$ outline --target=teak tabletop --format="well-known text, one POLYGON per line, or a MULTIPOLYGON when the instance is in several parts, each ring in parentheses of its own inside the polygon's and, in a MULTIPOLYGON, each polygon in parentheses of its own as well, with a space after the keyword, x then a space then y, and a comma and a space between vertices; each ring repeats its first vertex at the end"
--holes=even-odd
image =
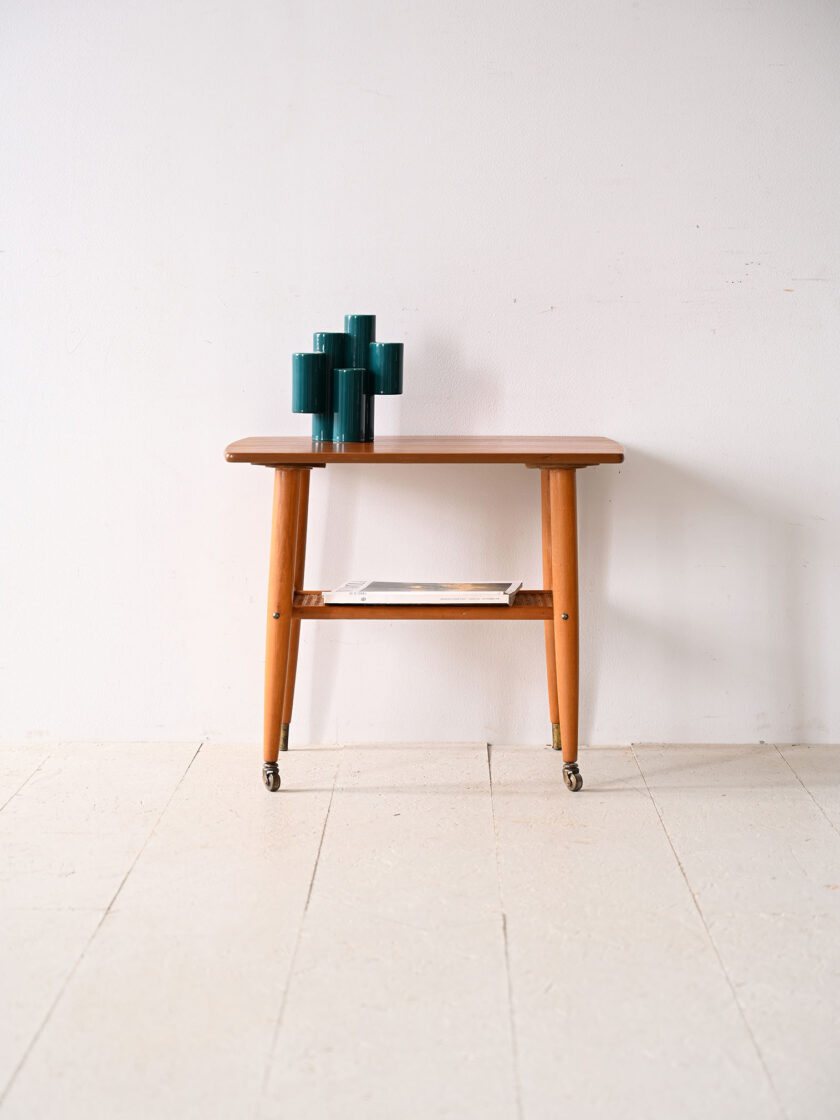
POLYGON ((601 437, 531 437, 397 436, 379 437, 368 443, 317 443, 306 437, 251 437, 234 442, 227 447, 225 454, 227 461, 271 466, 286 465, 315 466, 330 463, 512 463, 535 467, 582 466, 623 462, 623 448, 617 442, 601 437))
POLYGON ((552 726, 552 746, 563 754, 563 781, 572 792, 582 789, 578 758, 578 728, 579 648, 576 477, 579 468, 623 462, 623 447, 603 437, 496 437, 402 436, 380 437, 369 443, 318 443, 304 437, 253 437, 237 441, 226 447, 226 460, 274 467, 274 479, 266 640, 263 782, 271 792, 280 788, 278 754, 287 749, 294 694, 301 621, 353 619, 540 621, 544 622, 549 714, 552 726), (322 591, 303 590, 311 468, 339 464, 515 464, 540 470, 543 588, 519 591, 509 606, 442 604, 414 605, 325 605, 322 591))

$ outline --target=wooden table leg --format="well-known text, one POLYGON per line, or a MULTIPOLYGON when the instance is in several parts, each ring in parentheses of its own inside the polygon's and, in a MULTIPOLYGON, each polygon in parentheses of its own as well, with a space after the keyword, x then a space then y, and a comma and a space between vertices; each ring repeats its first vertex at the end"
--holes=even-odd
POLYGON ((280 784, 277 762, 280 745, 282 714, 291 631, 298 502, 302 469, 275 468, 270 556, 265 673, 264 729, 264 756, 263 779, 269 791, 277 790, 280 784))
POLYGON ((578 744, 579 647, 577 537, 576 498, 576 469, 551 469, 550 474, 550 522, 554 641, 557 664, 557 683, 559 716, 565 784, 573 791, 581 788, 582 782, 577 765, 578 744))
MULTIPOLYGON (((299 619, 292 618, 290 630, 288 660, 286 672, 282 712, 280 751, 288 750, 289 727, 292 716, 301 624, 299 619)), ((296 526, 296 540, 293 585, 295 591, 303 588, 308 514, 310 470, 300 471, 300 477, 296 526)))
MULTIPOLYGON (((552 747, 556 750, 561 750, 561 740, 558 707, 557 672, 555 653, 554 626, 553 621, 545 621, 544 626, 549 708, 552 731, 552 747)), ((543 575, 543 589, 550 590, 552 585, 551 517, 550 510, 550 471, 540 470, 541 486, 542 559, 543 575)))

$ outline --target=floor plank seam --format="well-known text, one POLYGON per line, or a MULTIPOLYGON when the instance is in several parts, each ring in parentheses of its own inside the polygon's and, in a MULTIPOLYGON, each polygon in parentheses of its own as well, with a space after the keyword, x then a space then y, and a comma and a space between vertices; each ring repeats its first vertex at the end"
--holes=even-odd
POLYGON ((65 978, 20 1060, 15 1067, 6 1085, 0 1093, 0 1110, 3 1105, 17 1078, 24 1067, 84 958, 97 936, 127 881, 187 775, 204 744, 204 739, 199 744, 182 774, 131 862, 129 867, 119 884, 91 934, 65 978))
POLYGON ((53 754, 48 754, 39 764, 27 777, 16 790, 12 793, 0 807, 1 813, 10 803, 26 786, 51 758, 53 754))
POLYGON ((724 963, 721 953, 707 922, 695 893, 692 888, 686 872, 666 825, 659 807, 640 764, 634 745, 630 743, 630 749, 640 776, 678 867, 716 958, 754 1049, 780 1111, 785 1120, 789 1120, 789 1115, 781 1099, 766 1062, 737 993, 734 983, 724 963))
POLYGON ((313 891, 338 778, 341 763, 340 761, 334 773, 331 791, 312 871, 306 898, 291 957, 270 1046, 262 1086, 262 1097, 266 1096, 278 1040, 280 1033, 303 931, 313 891))
POLYGON ((509 1026, 511 1036, 512 1058, 516 1107, 518 1120, 523 1118, 518 1045, 514 1014, 512 980, 510 964, 507 918, 502 894, 498 836, 493 791, 491 745, 488 741, 486 745, 491 815, 497 879, 497 885, 503 942, 507 987, 509 1026))
POLYGON ((792 774, 818 810, 826 820, 832 829, 840 835, 840 830, 813 794, 811 790, 807 787, 778 744, 774 744, 775 749, 790 770, 792 774))

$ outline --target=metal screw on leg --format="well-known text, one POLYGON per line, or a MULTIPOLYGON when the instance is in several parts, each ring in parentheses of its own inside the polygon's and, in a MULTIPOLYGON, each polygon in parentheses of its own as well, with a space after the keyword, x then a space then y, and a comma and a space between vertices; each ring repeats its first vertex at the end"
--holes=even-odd
POLYGON ((275 612, 272 616, 274 620, 279 620, 280 616, 279 612, 275 612))

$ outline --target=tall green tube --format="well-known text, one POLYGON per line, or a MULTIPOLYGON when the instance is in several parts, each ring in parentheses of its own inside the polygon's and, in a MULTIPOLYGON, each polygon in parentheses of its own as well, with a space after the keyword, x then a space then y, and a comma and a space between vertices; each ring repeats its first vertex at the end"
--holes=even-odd
MULTIPOLYGON (((349 367, 368 369, 369 351, 369 344, 375 340, 375 329, 376 319, 375 315, 345 315, 345 331, 350 337, 348 356, 349 367)), ((364 390, 364 413, 363 430, 361 438, 364 441, 372 441, 374 437, 374 411, 372 379, 367 377, 364 390)))
POLYGON ((313 337, 313 350, 325 354, 326 360, 326 397, 323 408, 312 416, 312 441, 332 441, 334 416, 333 397, 333 370, 348 367, 348 353, 350 336, 342 332, 316 332, 313 337))

